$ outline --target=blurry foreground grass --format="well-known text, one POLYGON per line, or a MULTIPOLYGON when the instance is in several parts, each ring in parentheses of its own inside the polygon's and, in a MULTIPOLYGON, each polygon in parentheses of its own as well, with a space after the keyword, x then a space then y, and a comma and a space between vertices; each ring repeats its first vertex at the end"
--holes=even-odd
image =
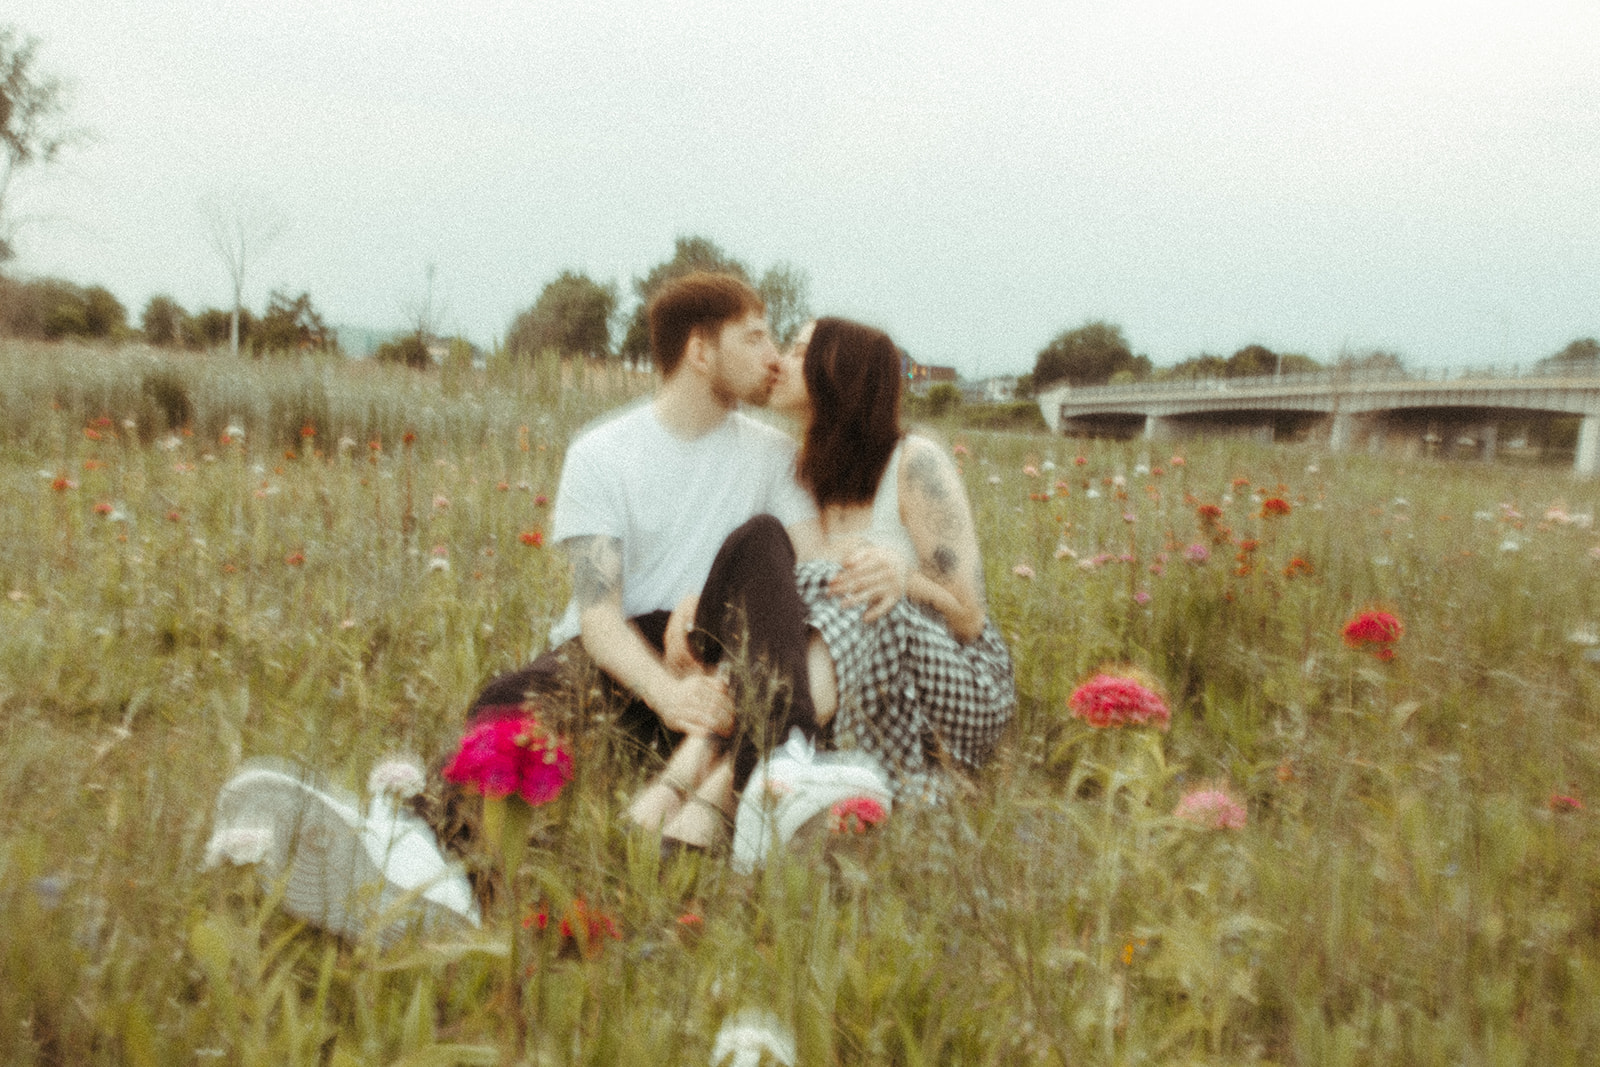
POLYGON ((437 378, 321 364, 244 368, 221 362, 12 347, 0 357, 0 797, 0 1060, 10 1063, 499 1063, 505 932, 529 939, 523 1007, 537 1064, 705 1063, 721 1020, 749 1004, 771 1008, 795 1027, 801 1063, 1582 1063, 1600 1039, 1600 846, 1588 801, 1599 783, 1595 487, 1560 472, 1402 463, 1219 441, 1178 448, 948 432, 980 518, 992 609, 1017 651, 1020 718, 976 796, 943 811, 901 812, 856 848, 802 855, 752 879, 709 865, 693 885, 617 829, 617 814, 638 772, 582 738, 577 776, 530 855, 528 890, 550 916, 605 915, 575 939, 501 911, 480 936, 450 943, 344 944, 280 917, 244 870, 199 871, 216 791, 242 757, 294 756, 355 791, 376 759, 405 750, 433 759, 455 743, 462 709, 481 681, 536 652, 567 591, 564 565, 541 540, 565 442, 582 422, 642 387, 617 375, 563 383, 553 368, 437 378), (1066 695, 1100 664, 1139 665, 1165 684, 1174 712, 1169 734, 1101 736, 1066 716, 1066 695), (1170 814, 1186 790, 1223 784, 1248 804, 1244 829, 1207 831, 1170 814), (1369 606, 1396 612, 1406 627, 1390 662, 1342 643, 1343 622, 1369 606))

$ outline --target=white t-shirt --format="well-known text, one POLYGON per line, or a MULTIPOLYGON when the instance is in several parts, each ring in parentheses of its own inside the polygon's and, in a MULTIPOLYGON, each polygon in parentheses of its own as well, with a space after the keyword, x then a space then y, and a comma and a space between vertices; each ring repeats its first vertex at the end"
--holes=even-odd
MULTIPOLYGON (((786 526, 817 517, 815 505, 793 478, 796 443, 781 431, 739 412, 730 413, 716 428, 690 441, 675 436, 660 421, 653 402, 645 401, 606 418, 581 432, 568 449, 557 492, 552 523, 552 540, 557 543, 576 537, 599 535, 621 540, 623 609, 627 617, 673 608, 687 594, 702 589, 715 556, 728 535, 756 514, 769 513, 786 526)), ((579 634, 578 607, 574 599, 550 631, 552 647, 579 634)))

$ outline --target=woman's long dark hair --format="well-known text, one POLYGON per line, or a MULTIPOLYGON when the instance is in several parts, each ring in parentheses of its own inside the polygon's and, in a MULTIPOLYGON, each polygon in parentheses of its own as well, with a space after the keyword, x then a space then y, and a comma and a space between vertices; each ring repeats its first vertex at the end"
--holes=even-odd
POLYGON ((821 509, 831 504, 857 504, 870 502, 902 432, 900 424, 901 360, 898 348, 884 331, 846 320, 826 317, 818 319, 804 357, 803 372, 812 411, 798 459, 798 480, 812 495, 821 509))

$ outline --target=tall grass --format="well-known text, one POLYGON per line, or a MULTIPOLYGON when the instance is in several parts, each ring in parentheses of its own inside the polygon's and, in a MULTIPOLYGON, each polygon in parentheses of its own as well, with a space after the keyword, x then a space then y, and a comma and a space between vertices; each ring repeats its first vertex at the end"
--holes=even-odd
POLYGON ((578 946, 499 908, 482 936, 439 943, 343 943, 284 918, 246 870, 200 871, 214 793, 243 757, 295 756, 350 790, 385 753, 445 753, 478 684, 536 652, 567 591, 560 556, 521 537, 543 529, 565 442, 584 421, 641 389, 638 380, 502 365, 441 380, 365 366, 238 364, 212 359, 15 345, 0 352, 0 793, 0 1060, 21 1063, 432 1063, 500 1061, 505 936, 524 936, 533 962, 520 987, 534 1063, 705 1063, 720 1022, 741 1006, 768 1006, 794 1027, 803 1063, 1580 1063, 1600 1036, 1600 855, 1593 815, 1555 797, 1592 798, 1600 769, 1596 729, 1595 487, 1560 472, 1438 465, 1202 440, 1177 450, 951 430, 987 551, 990 608, 1017 653, 1020 718, 975 794, 937 811, 898 811, 878 834, 847 849, 814 845, 756 878, 660 868, 651 847, 618 829, 617 815, 641 772, 592 739, 525 872, 532 900, 561 915, 579 898, 614 918, 621 936, 578 946), (1169 734, 1100 736, 1065 714, 1072 687, 1102 663, 1133 663, 1165 683, 1175 713, 1169 734), (1207 832, 1169 814, 1198 783, 1228 783, 1250 809, 1245 829, 1207 832), (1369 605, 1395 611, 1407 628, 1391 663, 1343 645, 1340 626, 1369 605), (1289 515, 1264 517, 1267 497, 1288 501, 1289 515))

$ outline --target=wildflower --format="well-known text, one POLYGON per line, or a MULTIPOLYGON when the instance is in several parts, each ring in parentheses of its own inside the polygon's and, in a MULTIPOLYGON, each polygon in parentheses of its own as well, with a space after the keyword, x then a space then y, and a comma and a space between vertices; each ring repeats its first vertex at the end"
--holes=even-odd
POLYGON ((1134 474, 1142 476, 1148 475, 1151 473, 1149 465, 1145 463, 1138 463, 1134 469, 1134 474))
POLYGON ((1214 830, 1241 829, 1246 825, 1247 813, 1245 806, 1236 799, 1224 788, 1203 787, 1189 791, 1181 798, 1173 812, 1175 817, 1191 822, 1201 827, 1214 830))
POLYGON ((304 564, 306 558, 303 552, 299 551, 295 551, 286 555, 284 561, 286 565, 298 567, 304 564))
POLYGON ((541 547, 544 542, 544 537, 541 530, 534 529, 523 531, 519 536, 519 540, 525 545, 532 547, 541 547))
POLYGON ((1050 494, 1045 492, 1034 492, 1029 494, 1029 500, 1036 502, 1048 502, 1051 498, 1050 494))
POLYGON ((1058 560, 1066 558, 1076 559, 1078 554, 1069 546, 1064 543, 1060 543, 1056 548, 1054 554, 1054 558, 1058 560))
POLYGON ((604 939, 620 940, 622 935, 615 919, 604 911, 591 905, 582 897, 577 897, 568 908, 559 923, 558 930, 563 939, 577 942, 586 958, 597 958, 604 946, 604 939))
POLYGON ((86 427, 83 431, 85 438, 92 441, 98 441, 102 439, 102 434, 97 430, 91 427, 86 427))
POLYGON ((1261 518, 1288 516, 1292 511, 1292 506, 1288 501, 1280 497, 1271 497, 1263 500, 1260 514, 1261 518))
POLYGON ((104 516, 109 516, 114 512, 114 507, 110 502, 100 501, 95 504, 93 509, 96 514, 104 516))
POLYGON ((1170 726, 1170 711, 1162 696, 1138 677, 1099 673, 1076 689, 1067 700, 1072 715, 1097 728, 1152 725, 1164 730, 1170 726))
POLYGON ((499 492, 508 492, 510 488, 510 483, 506 481, 498 481, 495 488, 499 492))
POLYGON ((471 786, 487 796, 499 797, 516 794, 535 807, 554 800, 572 775, 572 758, 556 738, 546 732, 533 716, 484 721, 468 731, 451 763, 444 769, 444 776, 451 781, 471 786))
POLYGON ((1344 641, 1348 646, 1359 649, 1369 646, 1376 657, 1383 661, 1393 660, 1394 652, 1390 646, 1402 636, 1404 631, 1403 625, 1397 616, 1389 612, 1377 610, 1367 610, 1356 615, 1347 622, 1342 631, 1344 641))
POLYGON ((270 826, 232 826, 217 831, 207 844, 203 865, 204 869, 215 867, 224 862, 236 865, 247 865, 262 862, 274 844, 274 833, 270 826))
POLYGON ((696 928, 702 926, 704 921, 703 916, 694 912, 686 912, 677 917, 676 922, 678 925, 686 928, 696 928))
POLYGON ((1035 577, 1035 571, 1030 565, 1019 563, 1013 567, 1012 571, 1015 576, 1025 579, 1031 579, 1035 577))
POLYGON ((872 797, 859 796, 839 801, 830 808, 829 830, 835 834, 862 834, 886 819, 886 813, 881 803, 872 797))
POLYGON ((402 436, 402 444, 408 448, 415 444, 416 436, 415 430, 407 429, 402 436))
POLYGON ((1249 478, 1239 477, 1235 477, 1230 484, 1235 491, 1248 487, 1250 484, 1249 478))
POLYGON ((1148 604, 1152 599, 1152 595, 1149 591, 1141 589, 1134 593, 1133 598, 1136 603, 1142 606, 1148 604))
POLYGON ((337 444, 337 451, 342 454, 352 451, 356 446, 356 441, 351 437, 347 435, 341 437, 337 444))
POLYGON ((1196 510, 1197 517, 1202 525, 1212 525, 1221 519, 1224 513, 1220 506, 1208 503, 1199 505, 1196 510))
POLYGON ((794 1034, 772 1013, 747 1008, 728 1018, 718 1031, 711 1056, 712 1065, 731 1063, 731 1067, 751 1067, 762 1062, 764 1056, 782 1067, 793 1067, 796 1062, 796 1040, 794 1034))
POLYGON ((1175 454, 1169 459, 1169 465, 1175 468, 1181 468, 1187 463, 1183 456, 1175 454))
POLYGON ((1132 524, 1137 521, 1137 517, 1135 513, 1131 511, 1127 511, 1123 513, 1122 518, 1125 523, 1132 524))
POLYGON ((1555 793, 1553 791, 1547 803, 1550 810, 1559 813, 1569 813, 1583 810, 1585 805, 1578 796, 1555 793))
POLYGON ((395 758, 385 760, 375 765, 369 775, 367 786, 369 794, 376 796, 391 796, 397 799, 409 799, 422 793, 426 784, 424 769, 412 759, 395 758))
POLYGON ((1045 460, 1040 466, 1040 470, 1046 473, 1053 472, 1056 468, 1056 464, 1050 460, 1045 460))
POLYGON ((970 455, 970 449, 964 444, 958 443, 953 446, 953 454, 958 457, 964 457, 970 455))
POLYGON ((1292 579, 1298 576, 1311 576, 1314 572, 1313 564, 1301 557, 1293 557, 1283 571, 1286 578, 1292 579))
POLYGON ((991 475, 988 479, 988 483, 991 485, 997 485, 1001 483, 1001 476, 997 475, 991 475))
POLYGON ((444 511, 450 507, 450 500, 444 494, 436 494, 433 498, 433 505, 436 510, 444 511))
POLYGON ((1499 545, 1499 550, 1504 553, 1511 553, 1520 551, 1521 543, 1514 538, 1507 538, 1499 545))
POLYGON ((1210 559, 1210 549, 1202 543, 1197 542, 1189 545, 1184 551, 1184 558, 1192 564, 1204 564, 1210 559))
POLYGON ((547 506, 549 502, 549 499, 547 495, 541 493, 536 495, 534 500, 535 506, 542 507, 547 506))
POLYGON ((1242 560, 1260 547, 1260 542, 1256 539, 1245 539, 1238 542, 1239 554, 1239 558, 1242 560))
POLYGON ((1117 489, 1124 489, 1126 486, 1126 479, 1124 475, 1119 474, 1110 479, 1110 484, 1117 489))
POLYGON ((1085 495, 1087 499, 1099 499, 1101 495, 1097 489, 1091 487, 1086 490, 1085 495))
POLYGON ((300 436, 306 440, 314 439, 317 435, 317 431, 313 423, 307 422, 302 427, 300 431, 300 436))
POLYGON ((57 476, 51 483, 52 490, 56 492, 63 492, 77 488, 76 482, 63 476, 57 476))
POLYGON ((1022 467, 1022 473, 1027 477, 1034 478, 1038 477, 1040 472, 1036 466, 1029 464, 1022 467))
POLYGON ((1088 461, 1087 457, 1082 455, 1077 455, 1074 460, 1075 465, 1079 466, 1083 466, 1087 465, 1088 461))

